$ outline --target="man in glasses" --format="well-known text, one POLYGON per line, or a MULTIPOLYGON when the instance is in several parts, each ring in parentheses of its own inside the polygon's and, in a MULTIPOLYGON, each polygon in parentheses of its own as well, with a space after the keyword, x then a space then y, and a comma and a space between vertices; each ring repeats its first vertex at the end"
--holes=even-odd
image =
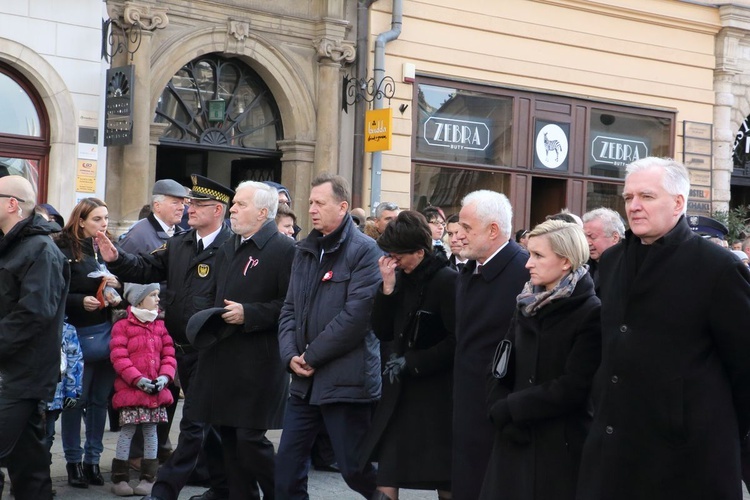
POLYGON ((228 497, 228 489, 223 471, 221 446, 218 435, 210 425, 189 419, 189 409, 192 403, 192 387, 195 380, 198 351, 188 342, 186 334, 187 322, 194 313, 212 306, 210 295, 215 285, 216 269, 214 265, 218 248, 232 235, 232 231, 223 223, 229 202, 234 195, 234 191, 208 178, 195 174, 191 177, 193 185, 188 195, 190 230, 169 239, 163 247, 149 254, 137 256, 118 252, 105 237, 97 238, 103 258, 108 264, 109 269, 125 281, 146 283, 166 281, 166 286, 162 291, 160 305, 165 309, 165 324, 174 341, 179 375, 185 397, 178 444, 173 454, 160 469, 151 494, 152 498, 164 500, 176 500, 195 467, 201 467, 205 460, 197 461, 204 448, 211 487, 204 495, 194 498, 219 499, 228 497))
MULTIPOLYGON (((0 328, 0 462, 6 464, 15 490, 15 498, 19 500, 48 500, 52 498, 49 461, 49 454, 44 443, 43 411, 45 407, 44 402, 52 399, 59 376, 60 354, 60 338, 70 277, 68 262, 49 236, 53 232, 61 230, 34 212, 36 195, 30 183, 21 176, 12 175, 0 178, 0 328)), ((2 496, 4 475, 0 472, 0 496, 2 496)))

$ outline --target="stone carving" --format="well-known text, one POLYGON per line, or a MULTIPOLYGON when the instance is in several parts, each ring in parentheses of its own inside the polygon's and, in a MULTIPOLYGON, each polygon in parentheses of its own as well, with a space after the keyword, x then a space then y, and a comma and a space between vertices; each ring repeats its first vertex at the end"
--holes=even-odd
POLYGON ((354 43, 344 40, 323 37, 314 41, 314 46, 317 51, 318 60, 329 59, 337 63, 351 63, 355 60, 356 52, 354 43))
POLYGON ((250 35, 250 25, 248 22, 229 20, 228 25, 228 33, 233 36, 237 41, 241 41, 250 35))
POLYGON ((134 25, 138 25, 144 30, 151 31, 166 28, 169 23, 166 8, 156 8, 148 5, 130 1, 126 1, 123 5, 109 5, 108 8, 109 17, 124 28, 127 29, 134 25))

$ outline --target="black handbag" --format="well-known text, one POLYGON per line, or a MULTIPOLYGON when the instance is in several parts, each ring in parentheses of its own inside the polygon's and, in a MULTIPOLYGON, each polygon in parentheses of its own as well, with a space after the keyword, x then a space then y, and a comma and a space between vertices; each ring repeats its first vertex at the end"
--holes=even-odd
POLYGON ((85 363, 102 361, 110 359, 110 345, 112 324, 108 322, 100 324, 77 328, 78 337, 85 363))
POLYGON ((492 374, 495 379, 502 379, 507 373, 512 347, 511 341, 507 340, 502 340, 497 346, 493 357, 492 366, 492 374))

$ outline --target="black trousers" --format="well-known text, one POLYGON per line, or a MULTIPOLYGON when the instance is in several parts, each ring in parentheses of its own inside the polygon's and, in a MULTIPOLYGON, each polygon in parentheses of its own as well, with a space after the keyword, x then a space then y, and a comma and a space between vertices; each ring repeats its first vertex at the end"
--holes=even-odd
MULTIPOLYGON (((43 423, 44 403, 38 400, 26 399, 12 399, 0 397, 0 463, 7 465, 16 500, 52 500, 50 472, 50 456, 45 444, 45 431, 43 423)), ((4 487, 0 482, 0 496, 4 487)))
POLYGON ((240 428, 221 426, 219 428, 224 454, 224 462, 230 491, 229 500, 238 500, 260 499, 258 488, 262 491, 264 500, 272 500, 276 497, 274 492, 275 466, 274 446, 266 437, 266 430, 240 428))
POLYGON ((228 495, 227 479, 224 470, 223 451, 218 431, 208 424, 191 420, 186 416, 192 403, 191 388, 195 380, 198 353, 177 351, 176 355, 178 370, 185 398, 177 446, 171 456, 160 468, 151 495, 164 500, 177 500, 180 492, 187 483, 192 473, 203 460, 207 464, 210 486, 219 494, 228 495))

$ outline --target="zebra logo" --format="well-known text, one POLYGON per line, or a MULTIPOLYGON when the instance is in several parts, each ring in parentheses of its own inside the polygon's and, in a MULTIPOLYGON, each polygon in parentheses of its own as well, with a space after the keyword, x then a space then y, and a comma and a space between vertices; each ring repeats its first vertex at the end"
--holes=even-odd
POLYGON ((556 169, 563 165, 567 158, 568 152, 568 143, 567 134, 558 124, 548 123, 538 131, 536 139, 536 154, 538 162, 543 166, 550 169, 556 169))

